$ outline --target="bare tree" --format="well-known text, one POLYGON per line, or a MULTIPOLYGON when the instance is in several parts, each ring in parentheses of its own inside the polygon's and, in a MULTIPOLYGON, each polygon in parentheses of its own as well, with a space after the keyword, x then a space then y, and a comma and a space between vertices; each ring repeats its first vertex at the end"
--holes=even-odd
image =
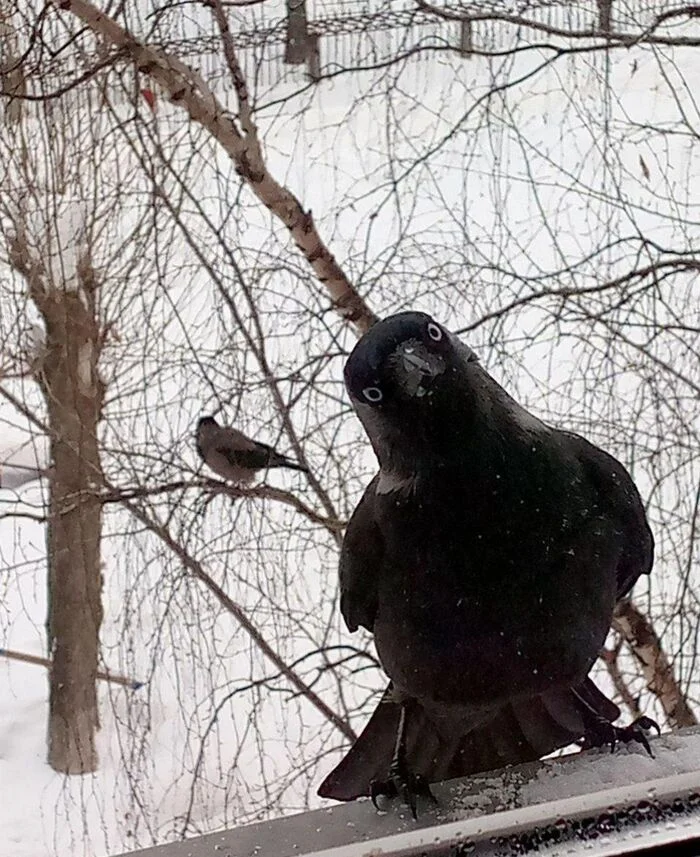
POLYGON ((47 231, 33 253, 20 215, 15 218, 9 258, 17 271, 26 278, 30 294, 46 325, 45 349, 35 371, 46 402, 52 467, 49 482, 49 504, 47 538, 49 612, 47 617, 48 649, 53 657, 50 675, 49 762, 55 770, 65 773, 83 773, 95 770, 97 763, 95 739, 99 723, 95 686, 99 652, 99 633, 102 620, 101 590, 102 586, 100 542, 102 505, 97 490, 101 482, 101 465, 97 441, 104 391, 98 372, 102 330, 95 312, 98 284, 87 254, 78 257, 71 286, 46 267, 46 250, 58 240, 47 231))
MULTIPOLYGON (((84 773, 97 768, 96 735, 99 723, 95 685, 98 663, 99 632, 102 620, 100 563, 101 505, 94 487, 100 484, 101 466, 96 437, 104 393, 98 370, 102 334, 96 311, 97 276, 91 262, 87 235, 78 222, 84 213, 79 203, 63 204, 75 181, 66 165, 66 151, 50 144, 44 163, 32 162, 36 150, 24 124, 17 95, 25 90, 14 85, 7 90, 10 99, 5 116, 10 133, 2 139, 7 180, 3 189, 3 230, 10 264, 26 281, 29 295, 42 317, 46 334, 41 353, 35 356, 33 371, 44 396, 51 435, 51 468, 47 536, 48 584, 47 648, 51 654, 48 761, 55 770, 66 773, 84 773)), ((10 81, 20 73, 18 51, 10 51, 9 62, 18 66, 9 72, 10 81)), ((14 42, 5 17, 6 44, 14 42)), ((55 121, 58 112, 46 109, 47 119, 55 121)))
MULTIPOLYGON (((119 200, 108 193, 105 171, 118 165, 113 145, 100 137, 103 124, 85 121, 93 102, 84 100, 85 110, 71 96, 42 100, 42 79, 32 78, 32 100, 28 105, 20 99, 28 93, 18 40, 20 19, 6 6, 2 20, 9 68, 0 152, 4 176, 0 206, 0 231, 5 243, 7 263, 16 274, 37 314, 38 338, 28 341, 26 321, 17 328, 15 359, 9 374, 34 379, 43 399, 43 423, 48 439, 46 534, 47 588, 46 647, 50 656, 49 687, 48 762, 58 772, 77 775, 96 770, 98 764, 96 737, 100 722, 96 689, 100 658, 100 630, 102 622, 102 489, 104 480, 99 441, 106 384, 100 376, 101 353, 111 330, 101 289, 114 281, 100 266, 110 264, 104 252, 106 233, 115 228, 121 214, 119 200)), ((120 269, 120 275, 137 266, 133 256, 120 269)))

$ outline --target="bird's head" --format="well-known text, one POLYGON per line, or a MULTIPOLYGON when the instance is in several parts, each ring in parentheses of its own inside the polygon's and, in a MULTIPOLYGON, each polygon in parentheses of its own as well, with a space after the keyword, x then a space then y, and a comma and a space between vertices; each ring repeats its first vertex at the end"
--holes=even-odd
POLYGON ((388 448, 400 446, 408 455, 410 447, 440 444, 448 440, 451 430, 450 423, 460 416, 463 432, 471 377, 477 358, 473 351, 429 315, 411 311, 389 317, 377 323, 359 340, 348 359, 345 368, 345 383, 353 404, 370 438, 381 463, 385 463, 388 448))
POLYGON ((212 416, 203 416, 198 420, 197 427, 198 430, 203 427, 211 427, 218 426, 216 419, 212 416))
POLYGON ((196 441, 197 447, 201 455, 201 444, 207 441, 210 437, 215 436, 216 432, 215 430, 219 428, 219 425, 213 416, 203 416, 198 420, 194 436, 196 441))

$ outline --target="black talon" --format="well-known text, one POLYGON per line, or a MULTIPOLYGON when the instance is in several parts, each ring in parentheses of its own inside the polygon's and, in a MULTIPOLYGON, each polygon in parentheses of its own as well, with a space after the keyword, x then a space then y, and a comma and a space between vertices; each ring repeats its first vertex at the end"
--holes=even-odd
POLYGON ((370 795, 372 802, 377 810, 381 809, 378 803, 378 797, 401 798, 402 802, 410 808, 413 819, 417 820, 417 803, 416 798, 419 796, 428 798, 435 804, 437 800, 432 792, 426 779, 420 775, 413 775, 404 765, 400 767, 392 762, 387 781, 373 781, 370 785, 370 795))
POLYGON ((628 743, 635 741, 642 745, 650 757, 654 757, 645 731, 653 729, 660 735, 660 729, 657 723, 649 717, 641 716, 632 723, 624 727, 619 727, 602 718, 597 718, 594 723, 590 724, 582 743, 583 748, 599 747, 609 744, 612 753, 619 742, 628 743))
POLYGON ((653 729, 660 735, 660 729, 657 723, 652 719, 646 716, 641 716, 632 723, 626 727, 618 728, 618 739, 626 743, 632 741, 636 741, 642 744, 650 757, 654 758, 649 742, 645 733, 647 731, 653 729))
POLYGON ((392 798, 397 796, 398 794, 395 784, 392 780, 383 781, 373 780, 370 784, 370 794, 371 800, 375 808, 380 812, 381 809, 378 803, 378 798, 383 797, 392 798))
POLYGON ((657 735, 661 734, 660 728, 657 722, 647 716, 642 715, 633 722, 632 726, 636 726, 643 730, 648 731, 652 729, 656 731, 657 735))
POLYGON ((438 804, 438 801, 430 788, 430 784, 426 778, 419 774, 413 775, 413 785, 416 795, 428 798, 433 804, 438 804))
POLYGON ((370 785, 370 796, 375 809, 380 810, 377 799, 381 797, 395 798, 400 797, 403 803, 409 807, 414 820, 417 820, 417 805, 416 798, 420 796, 429 798, 433 803, 438 803, 426 778, 421 775, 411 772, 406 761, 406 727, 407 715, 406 706, 402 704, 401 709, 394 754, 389 768, 387 780, 383 781, 374 780, 370 785))

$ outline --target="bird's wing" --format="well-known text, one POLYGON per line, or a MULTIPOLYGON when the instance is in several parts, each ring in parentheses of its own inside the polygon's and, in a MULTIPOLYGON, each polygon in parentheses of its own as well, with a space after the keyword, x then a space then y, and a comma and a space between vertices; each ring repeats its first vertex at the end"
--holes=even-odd
POLYGON ((218 428, 216 438, 217 444, 229 446, 233 449, 243 451, 254 450, 259 447, 266 449, 271 449, 254 440, 232 426, 222 426, 218 428))
POLYGON ((341 551, 339 570, 341 595, 340 604, 341 612, 350 631, 355 631, 360 625, 372 632, 376 615, 378 595, 378 581, 384 550, 383 542, 375 515, 376 496, 375 491, 378 477, 375 477, 365 491, 348 524, 341 551))
POLYGON ((628 594, 640 576, 649 573, 653 564, 654 546, 653 536, 649 527, 640 495, 628 472, 615 458, 574 433, 562 432, 569 438, 588 477, 597 490, 601 505, 609 516, 618 522, 623 542, 622 554, 617 567, 617 599, 619 600, 628 594))
POLYGON ((244 449, 236 448, 225 442, 216 444, 215 450, 220 454, 234 467, 252 471, 258 470, 264 468, 268 463, 270 454, 268 449, 255 447, 248 449, 244 449))

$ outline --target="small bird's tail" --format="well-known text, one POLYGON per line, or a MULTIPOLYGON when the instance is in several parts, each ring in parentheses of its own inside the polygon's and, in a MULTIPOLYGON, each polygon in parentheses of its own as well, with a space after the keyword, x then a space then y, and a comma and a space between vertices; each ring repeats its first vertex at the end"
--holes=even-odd
POLYGON ((271 468, 280 467, 285 467, 289 469, 297 470, 303 472, 308 473, 308 468, 304 465, 289 458, 273 450, 272 451, 267 466, 271 468))
MULTIPOLYGON (((511 703, 498 711, 489 721, 462 735, 458 733, 451 739, 440 734, 426 712, 418 704, 411 707, 408 719, 406 742, 408 766, 412 773, 423 775, 428 782, 435 782, 538 759, 555 750, 581 740, 591 724, 601 720, 613 722, 621 715, 618 707, 599 691, 589 678, 575 689, 554 690, 540 696, 511 703)), ((325 779, 318 790, 319 796, 344 801, 370 794, 371 781, 386 779, 394 748, 400 708, 388 690, 378 705, 365 728, 341 762, 325 779)))

